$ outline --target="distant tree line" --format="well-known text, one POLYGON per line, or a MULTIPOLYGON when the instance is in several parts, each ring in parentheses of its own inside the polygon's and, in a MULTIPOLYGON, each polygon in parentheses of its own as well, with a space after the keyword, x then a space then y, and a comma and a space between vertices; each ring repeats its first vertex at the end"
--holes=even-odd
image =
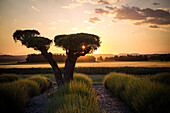
POLYGON ((149 61, 153 60, 166 61, 170 61, 170 54, 162 54, 156 55, 152 54, 154 55, 139 55, 135 56, 133 55, 121 56, 117 56, 117 55, 113 57, 107 57, 103 60, 106 61, 149 61))
MULTIPOLYGON (((30 63, 43 62, 47 62, 47 60, 40 54, 29 54, 28 56, 27 54, 26 62, 30 63)), ((95 62, 96 58, 93 56, 80 56, 77 60, 77 62, 95 62)), ((62 54, 55 54, 52 56, 55 61, 58 62, 65 62, 66 58, 66 55, 62 54)))

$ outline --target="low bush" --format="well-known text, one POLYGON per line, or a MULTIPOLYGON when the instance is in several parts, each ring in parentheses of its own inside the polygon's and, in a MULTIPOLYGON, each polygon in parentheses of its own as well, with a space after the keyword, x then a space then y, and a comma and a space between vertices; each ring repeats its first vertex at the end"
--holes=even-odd
POLYGON ((92 80, 87 76, 83 74, 74 74, 73 79, 75 81, 79 82, 83 82, 88 85, 91 86, 92 86, 92 80))
POLYGON ((14 74, 4 74, 0 75, 0 83, 11 82, 18 80, 20 77, 18 75, 14 74))
POLYGON ((161 82, 159 83, 161 83, 170 85, 170 73, 158 73, 158 74, 151 76, 151 81, 161 82))
POLYGON ((47 83, 47 78, 43 76, 37 75, 33 76, 32 76, 26 79, 32 80, 36 82, 40 85, 41 92, 45 91, 45 89, 46 91, 49 86, 48 81, 47 83))
POLYGON ((40 86, 37 82, 30 80, 26 79, 22 79, 15 82, 17 83, 14 84, 18 84, 22 86, 21 87, 23 86, 27 88, 24 90, 27 90, 27 93, 29 97, 33 97, 34 96, 39 95, 41 90, 40 91, 40 86))
POLYGON ((51 100, 48 106, 46 113, 102 113, 102 111, 100 111, 100 108, 97 102, 97 99, 94 97, 87 96, 83 98, 82 96, 81 98, 81 95, 74 94, 70 94, 68 95, 63 95, 65 96, 57 95, 53 96, 53 98, 51 98, 51 100))
POLYGON ((170 103, 169 105, 170 99, 170 87, 167 86, 159 83, 148 81, 150 80, 140 79, 140 78, 129 75, 116 73, 112 73, 108 75, 107 75, 104 80, 104 84, 106 88, 110 89, 113 94, 120 98, 127 104, 136 112, 141 113, 169 113, 170 111, 170 103))
POLYGON ((91 87, 86 84, 85 83, 72 81, 70 84, 65 84, 58 89, 57 93, 61 95, 71 94, 75 94, 83 96, 82 97, 91 95, 95 95, 95 93, 92 89, 91 87))

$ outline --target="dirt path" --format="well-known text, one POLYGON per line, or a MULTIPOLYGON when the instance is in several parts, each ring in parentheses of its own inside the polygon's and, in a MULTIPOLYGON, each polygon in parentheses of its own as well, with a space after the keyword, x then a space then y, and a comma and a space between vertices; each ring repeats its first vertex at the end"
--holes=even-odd
POLYGON ((92 86, 97 95, 97 97, 98 101, 102 108, 103 109, 107 112, 105 113, 132 113, 132 112, 128 106, 127 106, 123 103, 117 98, 114 96, 113 95, 109 90, 105 89, 106 88, 102 85, 94 85, 92 86))

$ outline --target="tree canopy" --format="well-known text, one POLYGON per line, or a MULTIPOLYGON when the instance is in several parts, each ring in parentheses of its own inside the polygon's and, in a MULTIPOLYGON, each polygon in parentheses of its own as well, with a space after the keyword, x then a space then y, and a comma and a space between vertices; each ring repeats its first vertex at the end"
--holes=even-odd
POLYGON ((48 49, 49 49, 52 42, 53 41, 49 39, 44 37, 39 36, 40 34, 38 31, 34 30, 16 30, 16 31, 13 35, 14 40, 17 41, 17 40, 21 41, 22 45, 24 45, 29 48, 33 48, 34 50, 38 50, 42 52, 43 51, 48 51, 48 49))
POLYGON ((24 38, 28 37, 32 37, 40 35, 40 33, 36 30, 16 30, 14 34, 13 33, 13 38, 15 41, 20 40, 21 42, 24 38))
POLYGON ((54 40, 55 44, 55 46, 60 47, 64 50, 65 50, 67 54, 72 54, 76 55, 76 54, 80 56, 83 55, 88 54, 86 53, 91 53, 96 50, 97 50, 98 47, 100 47, 100 42, 101 44, 100 37, 98 36, 93 34, 81 33, 76 33, 78 34, 60 35, 55 36, 54 40))

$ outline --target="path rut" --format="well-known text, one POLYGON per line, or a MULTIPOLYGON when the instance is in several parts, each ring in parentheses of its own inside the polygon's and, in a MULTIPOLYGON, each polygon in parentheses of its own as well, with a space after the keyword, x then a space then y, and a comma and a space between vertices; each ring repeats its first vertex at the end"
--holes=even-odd
POLYGON ((131 109, 118 99, 117 97, 113 96, 113 94, 102 85, 94 85, 92 86, 93 88, 96 93, 98 101, 102 108, 106 113, 133 113, 131 109))

